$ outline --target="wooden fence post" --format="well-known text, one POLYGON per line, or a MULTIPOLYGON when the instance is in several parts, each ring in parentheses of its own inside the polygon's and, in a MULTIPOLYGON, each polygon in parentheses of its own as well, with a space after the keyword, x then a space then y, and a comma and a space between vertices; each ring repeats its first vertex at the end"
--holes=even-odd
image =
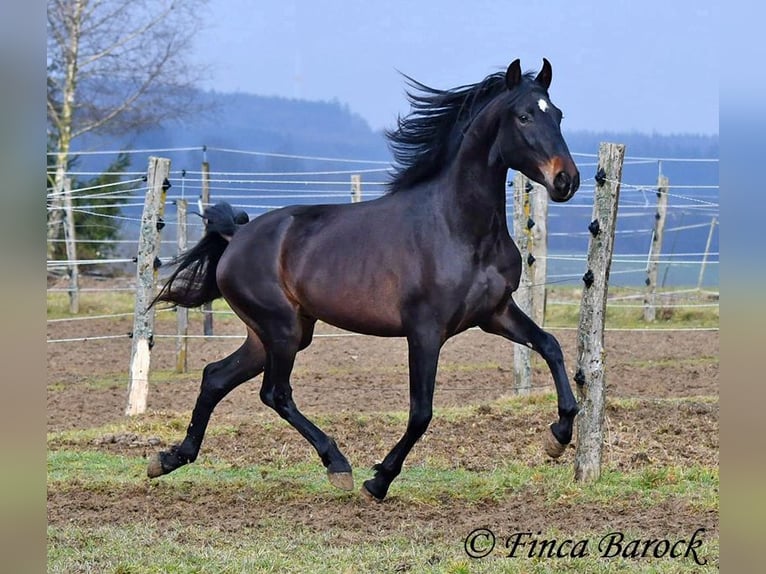
POLYGON ((77 261, 76 236, 75 224, 72 200, 71 179, 66 177, 63 182, 63 203, 65 214, 65 224, 64 228, 66 253, 68 262, 69 288, 68 292, 69 298, 69 312, 76 315, 79 311, 79 267, 77 261))
MULTIPOLYGON (((543 186, 534 183, 518 171, 513 180, 514 202, 513 234, 522 256, 522 274, 519 288, 514 295, 514 300, 520 308, 542 328, 544 322, 546 291, 547 259, 547 221, 548 199, 547 192, 543 186)), ((514 348, 514 369, 516 390, 522 394, 528 394, 531 388, 532 356, 530 349, 516 344, 514 348)))
MULTIPOLYGON (((202 181, 200 214, 204 214, 204 210, 210 203, 210 166, 206 158, 202 164, 202 181)), ((212 303, 206 303, 202 305, 203 321, 203 332, 204 336, 213 336, 213 322, 212 303)))
POLYGON ((715 228, 717 224, 717 218, 714 216, 711 221, 709 233, 707 238, 705 250, 701 264, 697 288, 699 290, 701 290, 708 258, 709 252, 713 237, 715 228))
POLYGON ((359 174, 352 174, 351 177, 351 199, 352 203, 361 202, 362 198, 361 175, 359 174))
POLYGON ((530 251, 535 259, 530 267, 532 274, 532 318, 540 327, 544 327, 547 296, 547 262, 548 258, 547 247, 548 243, 547 230, 548 204, 548 193, 544 186, 533 182, 530 194, 530 208, 531 216, 535 224, 531 229, 532 243, 530 251))
POLYGON ((130 378, 127 407, 125 413, 130 416, 144 413, 147 405, 148 381, 154 325, 155 308, 147 309, 154 295, 159 258, 160 244, 160 218, 164 212, 164 207, 167 190, 170 186, 168 179, 170 168, 170 159, 150 157, 147 182, 148 186, 141 222, 137 259, 137 279, 130 370, 130 378))
POLYGON ((667 176, 659 175, 657 193, 657 210, 655 214, 655 219, 647 266, 646 288, 643 313, 645 322, 653 322, 656 318, 656 305, 657 297, 656 293, 659 262, 662 250, 663 236, 667 212, 669 182, 667 176))
MULTIPOLYGON (((176 373, 186 373, 188 369, 187 359, 188 341, 188 309, 184 307, 176 306, 177 318, 176 364, 176 373)), ((184 199, 179 199, 176 201, 177 211, 177 246, 179 255, 185 252, 188 244, 187 225, 188 202, 184 199)))
POLYGON ((603 444, 603 425, 605 405, 605 375, 604 328, 609 275, 612 256, 625 145, 620 144, 601 143, 599 149, 599 168, 597 173, 592 221, 588 228, 591 234, 588 251, 587 270, 583 278, 583 287, 578 335, 578 363, 575 379, 581 409, 577 419, 577 437, 574 469, 576 480, 590 482, 598 479, 600 475, 603 444))
MULTIPOLYGON (((532 241, 531 228, 533 221, 530 216, 530 195, 531 183, 521 172, 517 172, 513 181, 513 231, 515 242, 521 254, 522 260, 522 271, 519 286, 513 297, 518 307, 527 315, 532 316, 533 299, 532 294, 532 271, 529 264, 530 250, 532 241)), ((531 348, 521 345, 514 345, 514 383, 517 394, 530 394, 532 385, 531 348)))

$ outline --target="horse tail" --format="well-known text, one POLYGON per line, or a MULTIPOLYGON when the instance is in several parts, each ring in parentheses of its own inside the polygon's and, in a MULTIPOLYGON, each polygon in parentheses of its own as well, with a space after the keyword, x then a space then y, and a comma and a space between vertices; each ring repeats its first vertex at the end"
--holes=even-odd
POLYGON ((213 206, 207 208, 202 216, 205 224, 205 234, 193 248, 178 256, 170 264, 177 267, 167 280, 165 284, 151 303, 149 308, 158 302, 168 302, 183 307, 198 307, 222 296, 216 280, 217 266, 231 239, 240 226, 248 222, 249 218, 245 212, 235 212, 231 205, 225 202, 221 202, 213 206))

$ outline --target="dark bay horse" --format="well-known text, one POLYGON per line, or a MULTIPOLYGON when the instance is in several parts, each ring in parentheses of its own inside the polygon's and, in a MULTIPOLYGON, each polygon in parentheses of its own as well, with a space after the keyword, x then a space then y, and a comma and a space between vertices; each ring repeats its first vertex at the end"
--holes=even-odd
POLYGON ((558 397, 558 420, 546 431, 548 455, 559 456, 571 439, 577 404, 570 387, 559 343, 518 309, 512 298, 521 277, 521 256, 509 234, 506 220, 506 180, 508 168, 518 170, 545 187, 553 201, 567 202, 579 187, 579 174, 560 131, 561 113, 548 96, 553 71, 546 59, 539 74, 523 73, 517 59, 502 73, 492 74, 479 83, 444 91, 433 89, 410 79, 414 92, 409 94, 412 110, 388 136, 397 164, 385 196, 371 201, 341 205, 289 206, 265 214, 248 223, 226 203, 211 207, 203 214, 208 231, 196 246, 178 258, 176 268, 155 300, 192 308, 223 296, 248 329, 245 342, 231 356, 205 366, 198 399, 184 441, 152 457, 148 469, 150 478, 165 474, 196 459, 213 409, 233 388, 264 372, 260 397, 316 448, 333 486, 353 489, 352 468, 334 441, 303 415, 293 401, 290 378, 297 352, 309 346, 317 319, 349 331, 378 336, 406 337, 408 343, 410 410, 405 433, 362 486, 362 492, 382 501, 414 444, 426 430, 430 420, 439 352, 446 339, 474 326, 539 351, 550 367, 558 397))

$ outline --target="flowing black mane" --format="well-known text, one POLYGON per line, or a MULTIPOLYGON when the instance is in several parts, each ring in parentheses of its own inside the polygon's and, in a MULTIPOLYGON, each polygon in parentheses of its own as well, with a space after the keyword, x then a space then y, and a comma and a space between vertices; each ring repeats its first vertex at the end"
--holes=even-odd
MULTIPOLYGON (((429 87, 405 75, 409 85, 416 90, 406 92, 412 111, 404 118, 399 117, 396 130, 387 130, 386 135, 396 163, 392 177, 388 184, 389 193, 394 193, 411 187, 436 175, 453 157, 459 147, 466 129, 479 112, 493 99, 506 89, 504 71, 489 75, 478 83, 461 86, 448 90, 441 90, 429 87)), ((528 73, 524 75, 525 84, 533 80, 533 74, 528 73)))

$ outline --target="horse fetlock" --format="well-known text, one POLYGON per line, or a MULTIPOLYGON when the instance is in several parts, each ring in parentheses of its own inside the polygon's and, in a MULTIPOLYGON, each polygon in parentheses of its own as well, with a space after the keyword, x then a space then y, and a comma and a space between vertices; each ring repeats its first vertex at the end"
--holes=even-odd
POLYGON ((573 420, 577 416, 580 411, 580 407, 578 403, 574 403, 566 407, 559 407, 558 412, 560 419, 569 420, 573 420))

